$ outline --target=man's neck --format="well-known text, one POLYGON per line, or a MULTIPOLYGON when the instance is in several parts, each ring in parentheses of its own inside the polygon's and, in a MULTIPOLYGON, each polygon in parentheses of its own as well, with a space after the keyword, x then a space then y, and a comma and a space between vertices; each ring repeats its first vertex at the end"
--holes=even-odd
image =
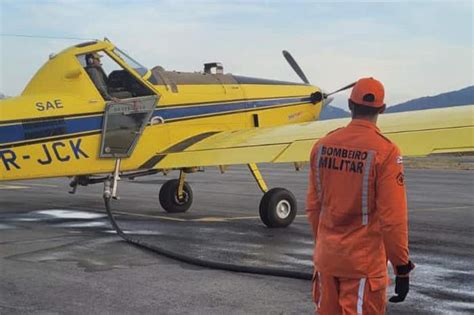
POLYGON ((372 116, 359 116, 355 118, 352 119, 355 119, 362 120, 371 122, 372 123, 376 125, 377 123, 378 115, 372 115, 374 116, 370 115, 372 116))

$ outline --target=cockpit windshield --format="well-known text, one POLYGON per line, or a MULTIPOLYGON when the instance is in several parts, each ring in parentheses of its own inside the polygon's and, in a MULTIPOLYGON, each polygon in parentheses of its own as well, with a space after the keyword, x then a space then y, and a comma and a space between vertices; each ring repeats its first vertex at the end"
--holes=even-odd
POLYGON ((116 55, 120 58, 132 68, 142 77, 146 75, 147 74, 149 70, 145 67, 136 61, 118 48, 114 48, 113 51, 116 55))

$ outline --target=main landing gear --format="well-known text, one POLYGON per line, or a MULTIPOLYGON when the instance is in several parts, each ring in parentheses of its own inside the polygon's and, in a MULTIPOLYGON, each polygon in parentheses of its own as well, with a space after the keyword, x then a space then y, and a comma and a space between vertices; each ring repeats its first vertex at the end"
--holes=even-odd
POLYGON ((185 181, 185 177, 186 173, 181 169, 179 179, 175 179, 169 180, 163 184, 160 190, 159 195, 159 200, 161 205, 166 212, 171 213, 182 213, 187 211, 191 206, 193 199, 193 195, 192 190, 189 184, 185 181))
POLYGON ((297 210, 297 205, 295 197, 289 190, 282 188, 273 188, 269 190, 260 172, 257 167, 257 165, 252 163, 253 164, 248 164, 248 167, 261 190, 264 194, 260 202, 259 209, 259 214, 262 222, 269 228, 280 228, 289 226, 292 223, 296 216, 297 210))
MULTIPOLYGON (((260 189, 264 194, 260 202, 259 209, 259 215, 263 223, 270 228, 280 228, 289 226, 296 217, 297 209, 296 199, 292 193, 286 189, 282 188, 273 188, 269 190, 256 164, 248 164, 248 167, 257 183, 260 189)), ((164 210, 169 213, 182 213, 187 211, 191 206, 193 199, 193 195, 191 187, 185 180, 186 172, 181 169, 179 179, 173 179, 166 182, 161 188, 159 194, 159 201, 164 210)))
POLYGON ((261 200, 259 208, 259 214, 262 221, 265 225, 271 228, 277 228, 286 227, 292 223, 296 216, 297 208, 296 200, 293 194, 289 191, 283 188, 273 188, 266 192, 265 192, 261 200))

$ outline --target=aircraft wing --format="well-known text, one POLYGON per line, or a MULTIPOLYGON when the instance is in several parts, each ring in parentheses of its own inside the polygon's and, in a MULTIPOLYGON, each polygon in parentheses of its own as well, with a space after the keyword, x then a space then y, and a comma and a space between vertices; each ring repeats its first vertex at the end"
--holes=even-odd
MULTIPOLYGON (((145 164, 162 169, 201 166, 260 163, 304 162, 309 160, 310 151, 316 140, 322 137, 332 130, 347 125, 350 119, 336 119, 334 120, 320 121, 275 127, 208 133, 196 136, 172 147, 158 154, 145 164)), ((379 118, 378 125, 384 135, 396 143, 400 148, 404 156, 423 156, 439 153, 467 152, 474 151, 474 105, 388 114, 382 114, 379 118)))

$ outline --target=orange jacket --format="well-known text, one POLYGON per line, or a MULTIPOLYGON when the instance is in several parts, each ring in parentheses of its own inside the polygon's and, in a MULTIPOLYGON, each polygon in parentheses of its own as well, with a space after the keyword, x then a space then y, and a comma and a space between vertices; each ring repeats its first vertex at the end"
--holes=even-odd
POLYGON ((357 278, 386 276, 387 257, 394 266, 408 264, 408 241, 407 208, 403 174, 402 158, 398 147, 382 135, 377 127, 369 121, 354 119, 348 126, 336 130, 330 133, 315 144, 311 153, 311 165, 307 198, 307 213, 316 241, 314 256, 315 267, 317 271, 338 277, 357 278))

